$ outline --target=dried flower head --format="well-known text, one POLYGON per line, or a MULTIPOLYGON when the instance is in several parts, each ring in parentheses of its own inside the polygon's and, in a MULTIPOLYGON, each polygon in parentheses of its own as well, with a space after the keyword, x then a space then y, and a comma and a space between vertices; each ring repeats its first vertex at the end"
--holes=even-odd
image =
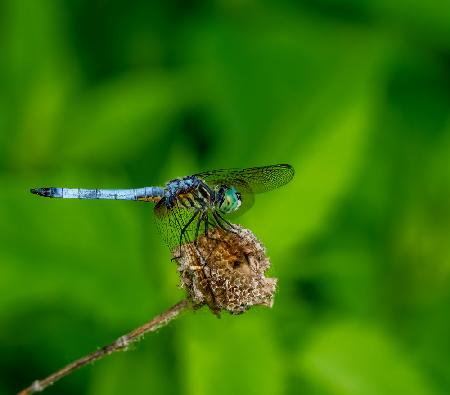
POLYGON ((207 236, 202 235, 198 237, 197 243, 189 243, 175 249, 172 254, 177 261, 181 279, 181 286, 187 290, 188 296, 195 308, 207 304, 213 313, 218 315, 221 310, 226 310, 233 314, 243 313, 253 305, 264 305, 271 308, 276 287, 277 279, 264 277, 264 273, 270 266, 270 262, 265 253, 265 248, 250 230, 235 225, 233 229, 228 231, 218 228, 210 230, 207 236))

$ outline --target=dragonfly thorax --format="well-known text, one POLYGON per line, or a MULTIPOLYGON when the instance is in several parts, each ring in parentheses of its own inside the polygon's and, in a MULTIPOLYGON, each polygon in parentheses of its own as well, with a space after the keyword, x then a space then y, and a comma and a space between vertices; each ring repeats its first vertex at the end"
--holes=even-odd
POLYGON ((214 192, 201 180, 194 176, 190 176, 182 179, 173 180, 167 183, 165 190, 165 204, 168 209, 173 208, 177 202, 186 209, 197 210, 204 212, 210 209, 214 201, 214 192))

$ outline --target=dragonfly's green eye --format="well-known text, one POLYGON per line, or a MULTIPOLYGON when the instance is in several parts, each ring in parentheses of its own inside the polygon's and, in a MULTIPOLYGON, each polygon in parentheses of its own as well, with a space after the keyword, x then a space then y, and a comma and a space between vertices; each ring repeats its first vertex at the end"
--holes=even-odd
POLYGON ((220 200, 218 209, 225 214, 227 214, 231 213, 235 211, 240 207, 241 203, 241 199, 240 195, 234 187, 230 187, 232 188, 228 188, 224 191, 223 195, 220 200))

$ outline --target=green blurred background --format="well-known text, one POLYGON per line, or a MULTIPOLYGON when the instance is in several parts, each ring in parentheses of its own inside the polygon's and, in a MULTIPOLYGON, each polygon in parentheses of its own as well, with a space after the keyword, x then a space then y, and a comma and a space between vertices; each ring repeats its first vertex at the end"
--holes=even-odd
POLYGON ((111 201, 76 201, 41 199, 28 193, 29 187, 46 186, 123 188, 162 184, 169 179, 213 168, 242 167, 288 162, 296 168, 296 179, 286 187, 257 197, 256 205, 239 221, 262 239, 272 260, 270 275, 280 278, 274 309, 256 308, 238 317, 226 314, 219 320, 206 310, 186 314, 156 334, 148 335, 132 352, 116 354, 65 379, 44 392, 50 394, 186 394, 429 395, 450 393, 450 1, 308 0, 287 2, 225 1, 120 2, 116 1, 2 0, 0 8, 0 394, 10 394, 139 325, 182 298, 175 267, 152 222, 152 204, 111 201))

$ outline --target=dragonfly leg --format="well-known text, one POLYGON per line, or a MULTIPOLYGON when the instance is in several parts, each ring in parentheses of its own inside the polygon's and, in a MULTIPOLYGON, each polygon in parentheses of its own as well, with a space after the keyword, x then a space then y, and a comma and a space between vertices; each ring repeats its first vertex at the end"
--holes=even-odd
POLYGON ((190 224, 192 223, 199 213, 199 210, 196 210, 192 216, 183 228, 180 233, 180 246, 181 248, 183 236, 185 236, 187 230, 190 224))
POLYGON ((222 229, 226 231, 228 230, 226 226, 225 227, 222 221, 222 218, 219 217, 217 213, 218 212, 213 212, 213 216, 218 226, 222 229))
POLYGON ((197 245, 197 242, 201 224, 203 221, 205 225, 204 229, 205 227, 204 233, 205 237, 208 237, 208 231, 209 219, 208 212, 203 212, 198 219, 196 231, 195 236, 194 244, 197 245))
POLYGON ((197 241, 199 233, 201 223, 203 219, 203 215, 200 215, 197 221, 196 233, 195 234, 194 244, 197 245, 197 241))
POLYGON ((217 224, 218 226, 217 222, 216 220, 215 222, 214 218, 211 218, 211 217, 208 213, 208 224, 212 227, 214 228, 217 224))
POLYGON ((220 213, 216 212, 215 213, 219 218, 229 226, 229 228, 234 229, 234 225, 224 218, 220 213))
POLYGON ((208 213, 206 212, 205 211, 204 218, 203 217, 205 224, 205 232, 204 230, 205 237, 208 237, 208 233, 209 221, 208 213))
POLYGON ((218 225, 224 230, 228 232, 230 232, 237 235, 238 234, 235 230, 235 226, 220 215, 219 213, 215 212, 214 211, 213 215, 218 225))

